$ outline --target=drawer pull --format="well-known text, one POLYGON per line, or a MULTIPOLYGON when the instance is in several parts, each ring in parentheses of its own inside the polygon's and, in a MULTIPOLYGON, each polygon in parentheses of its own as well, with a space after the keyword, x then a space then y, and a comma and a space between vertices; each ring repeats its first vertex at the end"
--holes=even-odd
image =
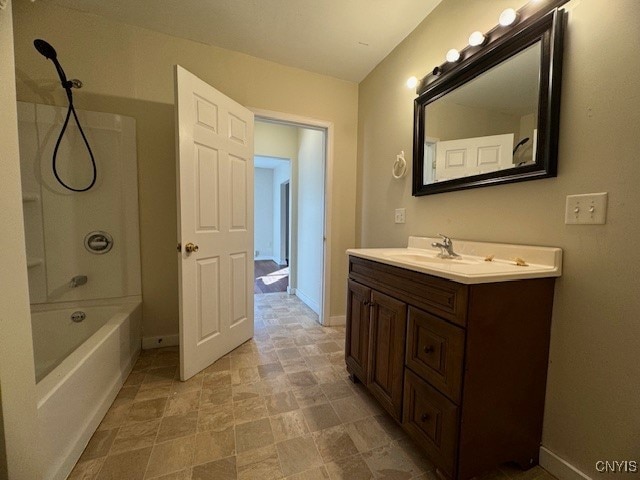
POLYGON ((434 352, 435 348, 431 345, 428 346, 425 346, 423 350, 425 354, 428 354, 434 352))
POLYGON ((425 413, 426 414, 422 414, 421 419, 422 422, 425 422, 429 420, 430 418, 430 416, 429 415, 425 413))

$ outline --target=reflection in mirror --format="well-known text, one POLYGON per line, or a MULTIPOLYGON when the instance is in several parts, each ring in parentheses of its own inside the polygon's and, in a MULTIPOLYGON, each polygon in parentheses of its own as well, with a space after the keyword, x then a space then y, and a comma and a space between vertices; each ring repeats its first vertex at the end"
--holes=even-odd
POLYGON ((542 50, 540 40, 527 48, 452 91, 425 106, 425 126, 423 183, 427 185, 433 183, 532 164, 536 158, 539 82, 542 50))
POLYGON ((533 2, 527 3, 518 11, 519 21, 511 28, 498 26, 486 33, 487 43, 462 49, 460 61, 442 63, 420 81, 414 105, 413 181, 412 192, 414 196, 427 195, 472 188, 553 177, 557 176, 557 160, 563 41, 566 12, 556 7, 566 0, 554 0, 542 8, 533 2))

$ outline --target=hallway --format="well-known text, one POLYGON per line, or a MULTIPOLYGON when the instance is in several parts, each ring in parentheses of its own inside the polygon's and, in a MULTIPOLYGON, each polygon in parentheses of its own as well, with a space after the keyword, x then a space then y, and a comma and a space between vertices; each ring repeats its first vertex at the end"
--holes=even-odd
POLYGON ((288 266, 281 266, 271 260, 256 260, 254 263, 254 294, 266 294, 271 293, 286 292, 289 285, 289 279, 290 271, 288 266))
MULTIPOLYGON (((69 479, 136 480, 157 478, 169 480, 286 479, 304 480, 325 479, 436 479, 431 466, 400 429, 367 394, 361 386, 350 383, 344 365, 344 328, 320 327, 315 314, 295 296, 279 293, 255 296, 255 337, 185 383, 178 381, 178 347, 144 351, 69 479)), ((502 479, 553 480, 540 466, 524 472, 506 467, 483 478, 502 479)))

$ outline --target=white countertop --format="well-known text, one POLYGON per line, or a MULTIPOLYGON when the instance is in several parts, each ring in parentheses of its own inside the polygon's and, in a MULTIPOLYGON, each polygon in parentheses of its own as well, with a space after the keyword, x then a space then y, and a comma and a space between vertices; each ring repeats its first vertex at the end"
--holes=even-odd
POLYGON ((430 245, 434 242, 441 242, 441 238, 421 237, 409 237, 408 248, 348 249, 346 254, 455 281, 464 284, 476 284, 561 276, 562 270, 562 252, 561 248, 480 242, 452 239, 454 251, 461 257, 452 259, 443 259, 438 257, 439 249, 430 245), (516 258, 523 259, 527 266, 516 265, 516 258), (488 256, 494 256, 492 261, 484 261, 488 256))

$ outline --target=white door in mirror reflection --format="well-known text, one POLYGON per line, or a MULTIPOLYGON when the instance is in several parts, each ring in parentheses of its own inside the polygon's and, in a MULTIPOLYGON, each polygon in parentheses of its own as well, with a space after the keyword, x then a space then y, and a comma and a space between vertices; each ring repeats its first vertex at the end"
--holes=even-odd
POLYGON ((436 161, 435 178, 436 182, 510 168, 514 167, 512 154, 514 138, 514 134, 505 134, 444 141, 438 142, 436 148, 436 161))

